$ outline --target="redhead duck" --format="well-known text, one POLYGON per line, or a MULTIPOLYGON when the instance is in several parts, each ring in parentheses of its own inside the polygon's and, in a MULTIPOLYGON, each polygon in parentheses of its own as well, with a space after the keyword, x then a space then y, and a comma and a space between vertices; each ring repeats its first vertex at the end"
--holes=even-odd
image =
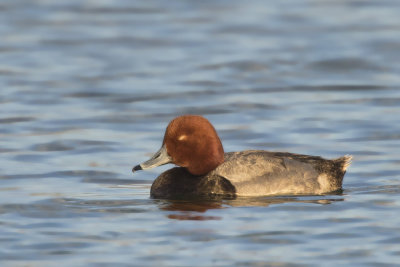
POLYGON ((225 153, 216 131, 212 125, 206 118, 196 115, 184 115, 173 119, 167 127, 161 148, 148 160, 134 167, 132 172, 148 169, 169 163, 173 163, 181 167, 175 167, 164 172, 154 181, 151 187, 151 198, 175 198, 205 196, 251 196, 274 195, 312 194, 322 194, 341 190, 343 178, 347 168, 351 163, 352 156, 345 156, 331 160, 320 157, 283 152, 272 152, 260 150, 252 150, 225 153))

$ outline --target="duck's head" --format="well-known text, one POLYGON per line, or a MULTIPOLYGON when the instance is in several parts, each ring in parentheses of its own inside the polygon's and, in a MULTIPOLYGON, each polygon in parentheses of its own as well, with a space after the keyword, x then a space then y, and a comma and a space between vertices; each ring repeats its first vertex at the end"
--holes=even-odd
POLYGON ((196 115, 185 115, 176 118, 171 121, 167 127, 162 146, 159 151, 154 154, 150 159, 134 167, 132 171, 148 169, 169 163, 173 163, 179 166, 184 167, 193 175, 203 175, 211 171, 224 162, 224 151, 220 140, 212 124, 204 117, 196 115))

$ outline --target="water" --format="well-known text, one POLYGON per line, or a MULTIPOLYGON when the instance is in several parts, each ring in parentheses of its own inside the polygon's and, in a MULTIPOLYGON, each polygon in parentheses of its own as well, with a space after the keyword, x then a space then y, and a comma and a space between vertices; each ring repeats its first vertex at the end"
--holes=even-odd
POLYGON ((398 1, 104 1, 21 1, 5 0, 0 5, 0 158, 0 261, 2 266, 365 266, 396 266, 400 261, 400 220, 398 214, 400 203, 400 63, 400 22, 398 1), (342 195, 264 197, 214 201, 174 201, 149 199, 149 190, 152 182, 167 166, 131 175, 131 168, 146 159, 159 148, 166 125, 173 117, 187 113, 203 114, 216 126, 226 150, 263 149, 320 155, 330 158, 351 154, 356 157, 344 179, 344 191, 342 195))

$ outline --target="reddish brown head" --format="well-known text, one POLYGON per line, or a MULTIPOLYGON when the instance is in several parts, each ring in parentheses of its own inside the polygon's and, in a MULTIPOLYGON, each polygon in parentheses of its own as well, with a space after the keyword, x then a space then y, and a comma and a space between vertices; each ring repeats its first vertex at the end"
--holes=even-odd
POLYGON ((214 169, 224 161, 224 151, 220 140, 214 128, 210 122, 202 116, 190 115, 185 115, 176 118, 170 122, 166 130, 163 143, 166 147, 168 155, 172 158, 173 163, 187 168, 189 172, 195 175, 202 175, 207 173, 214 169))
POLYGON ((176 118, 169 123, 165 133, 162 148, 148 161, 136 166, 133 170, 137 170, 150 168, 171 162, 175 164, 186 168, 192 175, 203 175, 211 171, 224 162, 224 151, 220 140, 212 124, 204 117, 196 115, 185 115, 176 118))

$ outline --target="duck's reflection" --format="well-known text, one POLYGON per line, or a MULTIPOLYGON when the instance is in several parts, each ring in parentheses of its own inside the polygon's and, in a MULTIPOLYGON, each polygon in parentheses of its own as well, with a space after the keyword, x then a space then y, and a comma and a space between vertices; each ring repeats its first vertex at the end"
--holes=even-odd
POLYGON ((308 203, 321 205, 325 205, 340 201, 344 201, 344 198, 341 193, 338 193, 333 195, 311 196, 280 196, 258 197, 249 197, 225 198, 203 199, 181 200, 158 200, 159 209, 171 212, 166 216, 171 219, 182 220, 221 220, 222 216, 208 215, 205 213, 209 210, 222 209, 232 207, 267 207, 271 205, 290 203, 308 203))

